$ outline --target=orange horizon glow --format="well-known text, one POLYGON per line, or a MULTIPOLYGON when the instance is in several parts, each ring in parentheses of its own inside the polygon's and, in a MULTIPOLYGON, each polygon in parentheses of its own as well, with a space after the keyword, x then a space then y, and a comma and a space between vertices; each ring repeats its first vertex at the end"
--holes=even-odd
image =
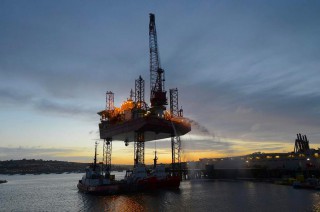
MULTIPOLYGON (((276 141, 246 141, 233 139, 229 139, 226 141, 221 141, 227 145, 215 147, 214 143, 207 149, 198 149, 195 141, 210 144, 210 140, 204 137, 203 138, 190 136, 188 137, 182 137, 183 147, 181 157, 181 162, 194 161, 198 161, 202 158, 220 158, 242 156, 251 154, 255 152, 270 153, 288 153, 293 151, 294 142, 276 141)), ((56 151, 51 151, 47 152, 45 147, 42 152, 41 149, 36 149, 38 153, 30 154, 27 158, 30 159, 56 160, 85 163, 92 163, 94 156, 94 147, 90 145, 90 147, 86 146, 78 147, 65 147, 57 148, 56 151), (38 152, 41 152, 40 156, 38 152)), ((112 151, 112 164, 116 165, 134 165, 134 148, 132 142, 129 146, 125 146, 123 142, 113 142, 112 151)), ((157 150, 158 164, 164 163, 165 164, 170 164, 172 159, 171 156, 171 152, 170 141, 160 141, 158 144, 165 142, 166 147, 159 148, 159 144, 157 150)), ((155 149, 154 149, 153 144, 148 142, 145 148, 145 164, 149 165, 153 164, 154 154, 155 149)), ((98 147, 98 162, 101 162, 103 154, 101 144, 98 147)), ((318 149, 317 144, 310 144, 310 148, 318 149)), ((16 156, 12 158, 7 159, 23 159, 16 156)), ((29 151, 33 148, 25 148, 29 151)), ((51 150, 56 150, 53 146, 51 150)), ((20 157, 26 158, 25 156, 20 157)))
MULTIPOLYGON (((199 161, 199 159, 208 158, 219 158, 232 157, 248 155, 253 153, 255 152, 249 151, 235 152, 231 154, 229 153, 206 152, 196 151, 186 151, 181 157, 181 162, 195 161, 199 161)), ((113 151, 112 158, 112 164, 115 165, 133 165, 134 163, 134 159, 133 154, 127 155, 129 154, 122 154, 114 152, 113 151)), ((158 155, 158 159, 157 163, 160 164, 170 164, 172 159, 171 158, 171 150, 169 153, 169 150, 167 154, 162 153, 161 155, 158 155)), ((154 155, 149 153, 150 154, 145 154, 145 164, 148 165, 152 165, 153 161, 154 155)), ((93 161, 93 156, 89 155, 83 157, 87 157, 87 160, 83 160, 79 161, 80 160, 77 160, 71 162, 92 163, 93 161)), ((264 152, 265 153, 275 153, 292 152, 292 151, 291 147, 290 149, 282 149, 282 151, 264 152)), ((98 162, 102 162, 102 158, 98 158, 98 162)))

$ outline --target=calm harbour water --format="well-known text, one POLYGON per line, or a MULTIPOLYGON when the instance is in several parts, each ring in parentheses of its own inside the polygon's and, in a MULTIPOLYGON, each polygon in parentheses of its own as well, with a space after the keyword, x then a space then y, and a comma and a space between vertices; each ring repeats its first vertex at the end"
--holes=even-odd
MULTIPOLYGON (((311 190, 296 190, 289 186, 284 186, 267 183, 243 182, 232 182, 207 180, 199 181, 183 181, 179 190, 171 191, 167 191, 161 190, 153 192, 138 193, 125 195, 103 196, 93 196, 79 192, 76 185, 82 174, 45 174, 41 175, 0 175, 0 179, 6 179, 9 183, 0 184, 0 211, 274 211, 320 211, 320 192, 311 190)), ((115 173, 117 178, 123 176, 123 172, 115 173)))

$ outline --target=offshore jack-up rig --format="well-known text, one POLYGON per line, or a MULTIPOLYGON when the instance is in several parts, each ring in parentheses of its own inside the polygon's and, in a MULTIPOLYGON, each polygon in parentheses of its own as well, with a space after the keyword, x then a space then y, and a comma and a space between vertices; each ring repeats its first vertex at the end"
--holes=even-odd
MULTIPOLYGON (((104 139, 103 146, 103 170, 97 171, 96 158, 92 168, 87 170, 86 178, 78 182, 84 184, 77 187, 82 190, 89 191, 90 187, 85 187, 85 183, 90 177, 93 172, 95 176, 103 177, 104 185, 117 185, 118 187, 110 192, 110 188, 102 189, 108 191, 103 193, 115 193, 118 188, 122 186, 122 190, 133 190, 141 188, 148 188, 172 186, 179 187, 181 176, 181 139, 179 137, 191 131, 191 125, 188 119, 184 118, 182 108, 179 108, 178 99, 178 88, 170 89, 169 93, 170 99, 170 110, 165 110, 168 104, 165 86, 165 70, 161 68, 157 40, 157 35, 154 14, 150 14, 149 31, 150 65, 150 107, 145 101, 145 82, 141 76, 135 80, 135 86, 134 91, 131 89, 129 98, 122 103, 120 107, 115 107, 114 102, 114 93, 110 91, 106 92, 106 109, 99 112, 101 122, 99 123, 100 139, 104 139), (112 141, 123 141, 127 147, 131 141, 134 143, 134 168, 131 172, 127 172, 125 180, 125 187, 120 183, 110 181, 112 146, 112 141), (165 173, 165 169, 163 165, 158 165, 156 151, 155 152, 154 164, 151 176, 147 174, 145 166, 145 142, 166 138, 171 138, 172 161, 170 173, 165 173)), ((93 190, 98 189, 100 192, 102 188, 90 188, 93 190)), ((97 185, 102 186, 101 181, 97 185)))

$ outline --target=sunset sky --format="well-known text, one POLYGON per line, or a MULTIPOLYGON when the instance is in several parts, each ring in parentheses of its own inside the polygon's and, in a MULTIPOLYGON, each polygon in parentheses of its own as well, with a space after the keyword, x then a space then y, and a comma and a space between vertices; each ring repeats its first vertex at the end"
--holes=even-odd
MULTIPOLYGON (((155 13, 161 64, 165 71, 167 90, 177 87, 179 91, 179 101, 184 110, 184 115, 194 121, 192 132, 182 137, 184 160, 196 160, 203 157, 232 156, 255 152, 292 152, 296 133, 307 134, 313 149, 320 146, 320 1, 285 0, 219 1, 68 1, 31 0, 27 1, 0 0, 0 160, 30 158, 88 162, 92 160, 95 140, 99 138, 98 131, 99 117, 96 112, 105 109, 105 92, 110 90, 115 93, 115 104, 119 106, 129 95, 130 88, 134 88, 134 81, 140 74, 146 81, 146 99, 149 100, 149 50, 148 35, 149 13, 155 13)), ((112 162, 120 164, 133 164, 133 143, 126 148, 123 141, 113 141, 112 162)), ((146 162, 151 164, 156 144, 160 162, 170 162, 170 142, 165 140, 146 144, 146 162)))

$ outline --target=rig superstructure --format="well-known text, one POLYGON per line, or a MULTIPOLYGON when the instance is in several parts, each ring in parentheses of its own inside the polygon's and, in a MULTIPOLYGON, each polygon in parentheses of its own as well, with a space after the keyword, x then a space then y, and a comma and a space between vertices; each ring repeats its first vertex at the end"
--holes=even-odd
POLYGON ((165 73, 163 68, 161 68, 157 41, 157 35, 154 14, 150 14, 149 33, 150 65, 150 106, 145 101, 145 80, 140 76, 135 81, 134 91, 131 89, 129 98, 122 103, 120 107, 115 107, 114 102, 114 93, 110 91, 106 92, 106 109, 99 112, 101 122, 99 124, 100 138, 104 140, 104 150, 103 155, 105 162, 105 169, 106 175, 110 174, 112 146, 112 141, 123 141, 127 147, 131 141, 134 143, 134 167, 144 165, 145 161, 144 155, 145 151, 145 142, 155 140, 167 138, 171 138, 172 158, 172 174, 178 176, 181 162, 181 141, 179 137, 191 131, 191 125, 187 118, 183 118, 183 109, 179 109, 178 100, 178 88, 169 89, 170 103, 169 111, 165 109, 168 102, 165 87, 165 73))

